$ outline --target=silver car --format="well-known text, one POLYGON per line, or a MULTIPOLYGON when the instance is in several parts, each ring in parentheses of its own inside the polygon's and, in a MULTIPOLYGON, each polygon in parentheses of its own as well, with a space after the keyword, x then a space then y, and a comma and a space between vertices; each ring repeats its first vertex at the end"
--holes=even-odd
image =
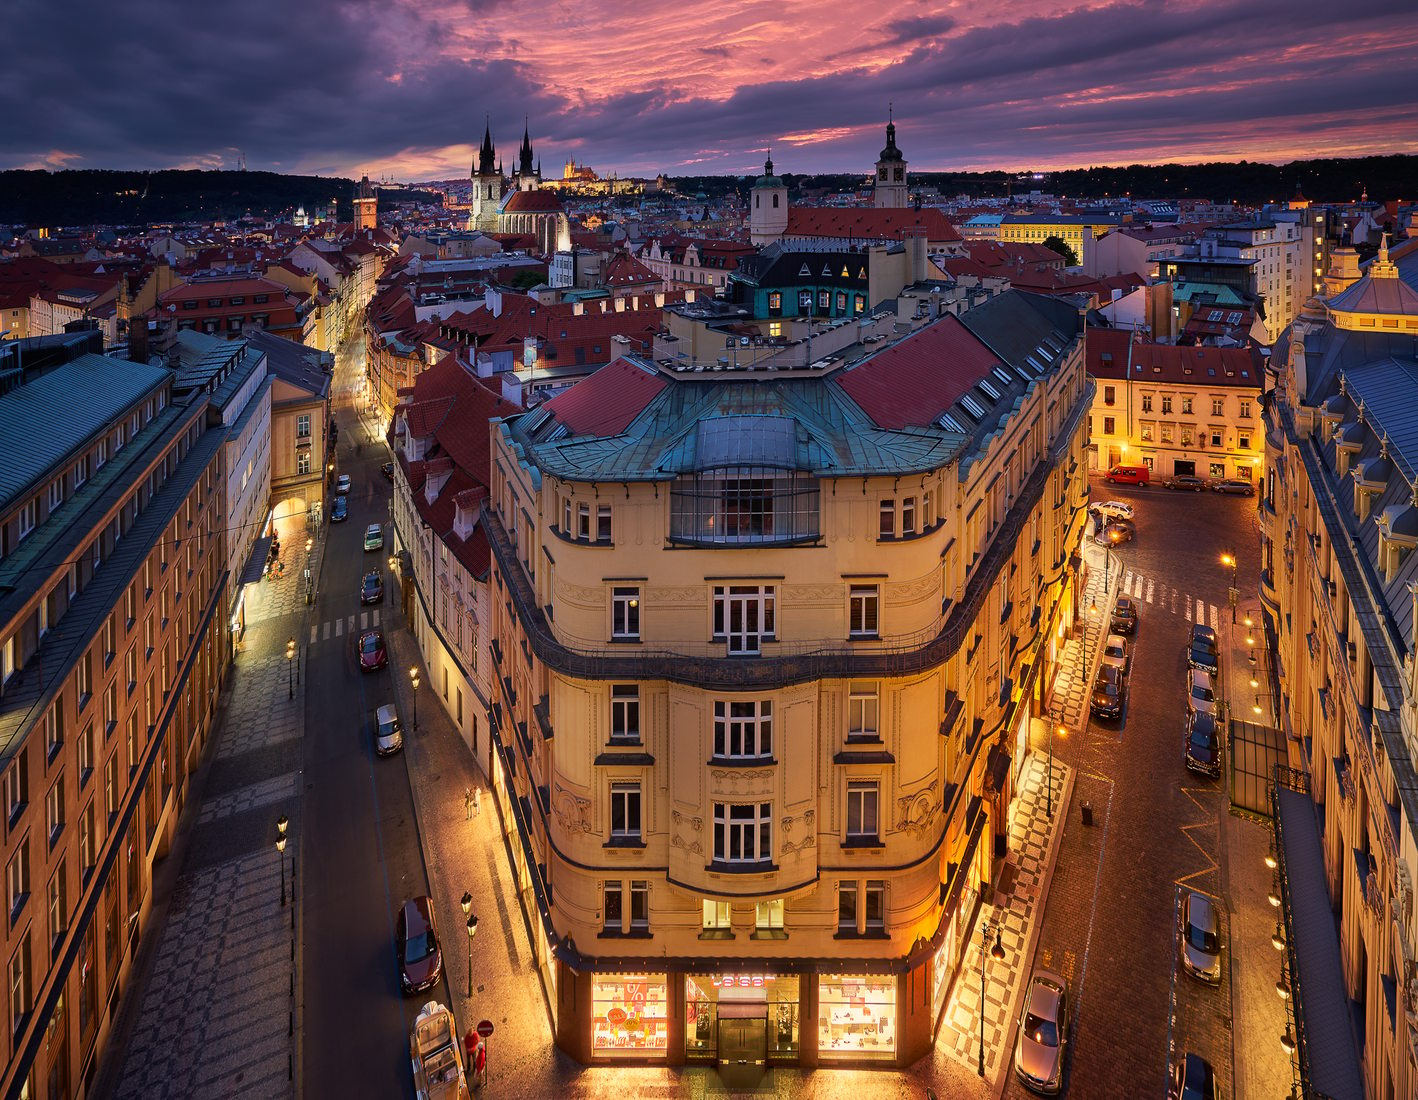
POLYGON ((1122 635, 1115 633, 1109 633, 1105 639, 1102 657, 1102 664, 1116 666, 1123 674, 1127 673, 1130 660, 1126 642, 1122 635))
POLYGON ((1219 984, 1221 979, 1221 944, 1218 913, 1212 899, 1198 892, 1189 892, 1183 900, 1182 917, 1179 928, 1180 952, 1184 968, 1188 974, 1210 984, 1219 984))
POLYGON ((1054 1096, 1061 1091, 1068 1030, 1068 991, 1065 979, 1050 971, 1036 970, 1031 977, 1024 1001, 1014 1060, 1014 1071, 1022 1083, 1033 1092, 1054 1096))
POLYGON ((1215 680, 1211 673, 1199 668, 1188 668, 1188 694, 1187 705, 1189 713, 1200 713, 1215 715, 1216 709, 1215 680))

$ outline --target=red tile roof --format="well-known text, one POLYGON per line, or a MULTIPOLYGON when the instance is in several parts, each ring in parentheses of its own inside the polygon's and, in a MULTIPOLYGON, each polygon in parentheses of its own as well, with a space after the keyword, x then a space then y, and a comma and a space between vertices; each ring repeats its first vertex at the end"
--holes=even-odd
POLYGON ((837 376, 838 385, 879 427, 891 429, 928 426, 947 410, 968 390, 1002 361, 954 316, 948 316, 885 348, 837 376))
POLYGON ((537 191, 519 191, 509 197, 503 209, 504 213, 564 213, 564 206, 552 191, 537 191))
MULTIPOLYGON (((1136 382, 1215 386, 1236 386, 1259 389, 1263 376, 1263 359, 1254 347, 1232 348, 1166 345, 1151 343, 1137 343, 1131 348, 1132 380, 1136 382)), ((1086 335, 1087 371, 1096 378, 1122 380, 1128 377, 1130 331, 1123 329, 1088 328, 1086 335)))
POLYGON ((795 207, 790 208, 786 237, 862 238, 875 240, 902 239, 908 230, 923 228, 929 242, 951 242, 961 240, 960 234, 938 209, 928 208, 917 210, 913 208, 884 209, 855 207, 795 207))
POLYGON ((664 377, 619 357, 542 406, 574 433, 608 437, 620 434, 666 385, 664 377))

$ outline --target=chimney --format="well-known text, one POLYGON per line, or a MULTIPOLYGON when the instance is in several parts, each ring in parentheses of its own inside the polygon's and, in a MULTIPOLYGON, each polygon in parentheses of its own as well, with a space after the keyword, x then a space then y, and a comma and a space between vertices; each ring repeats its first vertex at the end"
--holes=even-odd
POLYGON ((147 317, 140 316, 129 319, 128 328, 128 357, 131 362, 147 364, 149 355, 149 334, 147 317))

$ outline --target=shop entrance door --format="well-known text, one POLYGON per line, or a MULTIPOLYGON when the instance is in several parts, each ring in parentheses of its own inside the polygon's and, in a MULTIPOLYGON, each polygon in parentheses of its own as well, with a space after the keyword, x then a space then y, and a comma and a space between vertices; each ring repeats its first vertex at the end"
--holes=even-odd
MULTIPOLYGON (((759 1084, 766 1070, 767 1030, 766 1005, 753 1006, 758 1010, 759 1016, 746 1018, 736 1017, 725 1018, 724 1011, 726 1005, 720 1004, 718 1047, 718 1064, 720 1076, 725 1086, 731 1088, 754 1088, 759 1084)), ((732 1008, 741 1011, 740 1005, 732 1008)))

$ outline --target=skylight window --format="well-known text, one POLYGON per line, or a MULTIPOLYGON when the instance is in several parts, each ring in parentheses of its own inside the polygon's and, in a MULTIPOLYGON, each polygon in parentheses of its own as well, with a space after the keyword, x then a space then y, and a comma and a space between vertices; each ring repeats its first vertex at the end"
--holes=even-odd
POLYGON ((977 384, 980 389, 989 396, 992 400, 997 401, 1000 399, 1000 392, 986 379, 981 379, 977 384))
POLYGON ((993 369, 993 374, 1003 385, 1007 386, 1011 384, 1011 378, 1007 371, 998 366, 993 369))
POLYGON ((948 411, 939 418, 938 423, 943 427, 953 431, 965 434, 965 429, 948 411))
POLYGON ((967 394, 961 397, 961 404, 971 415, 977 419, 983 419, 985 413, 984 409, 971 395, 967 394))

